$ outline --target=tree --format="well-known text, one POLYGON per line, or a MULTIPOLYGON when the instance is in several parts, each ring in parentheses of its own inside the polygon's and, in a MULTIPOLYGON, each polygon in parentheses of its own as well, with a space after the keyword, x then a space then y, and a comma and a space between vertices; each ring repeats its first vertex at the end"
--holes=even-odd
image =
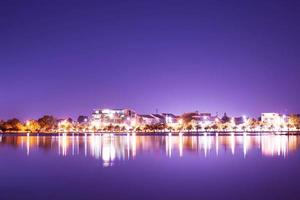
POLYGON ((204 128, 206 132, 208 131, 210 127, 209 126, 205 126, 204 128))
POLYGON ((269 125, 269 130, 274 131, 274 127, 275 128, 273 124, 270 126, 269 125))
POLYGON ((3 126, 5 122, 2 120, 0 120, 0 131, 3 131, 4 126, 3 128, 3 126))
POLYGON ((144 129, 145 132, 150 131, 154 130, 153 129, 153 126, 148 124, 146 125, 145 125, 143 129, 144 129))
POLYGON ((137 132, 141 132, 142 131, 141 126, 140 128, 139 126, 135 128, 136 133, 137 132))
POLYGON ((125 126, 122 126, 121 129, 122 132, 125 132, 126 130, 125 126))
POLYGON ((245 133, 247 127, 244 125, 243 124, 242 129, 245 133))
POLYGON ((72 123, 73 123, 73 119, 69 117, 67 120, 67 122, 72 123))
POLYGON ((198 114, 195 112, 191 112, 189 113, 184 113, 181 117, 182 121, 183 119, 183 124, 186 126, 188 126, 193 119, 194 116, 198 114))
POLYGON ((41 128, 40 124, 35 120, 29 120, 28 122, 27 120, 26 127, 26 131, 34 132, 38 132, 41 128))
POLYGON ((189 133, 193 128, 193 126, 192 125, 188 125, 186 128, 186 129, 189 133))
POLYGON ((67 121, 66 128, 67 131, 69 132, 74 129, 73 123, 72 123, 69 121, 67 121))
POLYGON ((231 122, 230 121, 230 117, 228 117, 226 112, 225 112, 223 117, 221 119, 223 123, 231 122))
POLYGON ((211 128, 215 131, 219 129, 217 128, 219 128, 217 124, 214 124, 211 128))
POLYGON ((197 132, 200 130, 198 129, 202 129, 201 125, 196 125, 195 127, 197 132))
POLYGON ((232 128, 235 133, 237 129, 237 126, 233 126, 233 128, 232 128))
POLYGON ((171 126, 168 126, 167 129, 171 132, 175 129, 171 126))
POLYGON ((262 131, 265 127, 265 125, 262 121, 259 126, 260 126, 260 131, 262 131))
POLYGON ((253 130, 257 127, 259 126, 259 121, 255 119, 250 119, 248 124, 251 130, 253 130))
POLYGON ((2 124, 1 128, 4 132, 9 131, 25 131, 25 129, 24 125, 20 122, 21 121, 15 118, 14 118, 12 119, 11 119, 7 121, 2 124))
POLYGON ((46 115, 41 118, 37 120, 39 121, 38 122, 41 128, 41 130, 45 131, 49 131, 57 127, 57 120, 52 116, 46 115))
POLYGON ((289 117, 288 124, 289 124, 297 129, 299 129, 300 127, 300 116, 298 115, 292 115, 289 117))
POLYGON ((184 128, 184 126, 182 125, 180 125, 176 127, 176 131, 181 132, 184 128))
POLYGON ((120 131, 120 127, 121 126, 117 125, 113 127, 113 130, 117 132, 120 131))
POLYGON ((288 131, 289 132, 292 127, 292 125, 288 123, 287 125, 288 131))
POLYGON ((223 131, 227 131, 228 127, 228 126, 227 122, 226 124, 223 124, 222 127, 223 131))
POLYGON ((113 129, 114 128, 112 124, 108 124, 110 125, 106 126, 106 130, 109 132, 111 132, 113 129))
POLYGON ((80 123, 86 123, 88 121, 88 117, 86 116, 81 115, 77 118, 77 122, 80 123))
POLYGON ((281 132, 284 128, 284 125, 282 123, 280 126, 280 130, 281 132))

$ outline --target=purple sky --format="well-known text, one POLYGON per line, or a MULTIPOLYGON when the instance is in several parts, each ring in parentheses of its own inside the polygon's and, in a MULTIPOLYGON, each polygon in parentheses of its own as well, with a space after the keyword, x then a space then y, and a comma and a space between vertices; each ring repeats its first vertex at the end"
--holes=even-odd
POLYGON ((269 112, 300 113, 300 1, 253 0, 237 1, 212 0, 202 1, 141 1, 74 1, 45 0, 29 1, 4 0, 0 2, 0 67, 1 71, 0 84, 0 119, 15 117, 22 119, 36 118, 48 113, 61 117, 75 117, 80 114, 89 114, 93 108, 104 107, 133 108, 140 113, 155 112, 156 107, 161 112, 208 111, 213 113, 226 111, 231 115, 244 115, 256 116, 261 112, 269 112))

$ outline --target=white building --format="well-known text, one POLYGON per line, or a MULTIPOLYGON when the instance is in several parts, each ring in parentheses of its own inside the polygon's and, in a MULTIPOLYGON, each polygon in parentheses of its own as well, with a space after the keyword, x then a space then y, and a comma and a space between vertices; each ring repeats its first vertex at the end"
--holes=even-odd
POLYGON ((156 121, 154 117, 150 115, 139 115, 139 124, 142 125, 152 125, 156 123, 156 121))
POLYGON ((164 118, 165 123, 168 124, 172 124, 177 123, 178 119, 178 117, 171 113, 162 113, 162 115, 164 118))
POLYGON ((163 115, 157 114, 151 114, 151 115, 154 119, 155 120, 155 124, 165 124, 165 117, 163 115))
POLYGON ((90 122, 92 127, 94 127, 97 129, 103 129, 103 128, 111 125, 113 126, 117 126, 124 127, 127 129, 129 129, 135 126, 137 122, 137 115, 135 111, 128 109, 95 109, 93 113, 92 114, 91 120, 90 122))
POLYGON ((284 121, 283 117, 280 114, 276 113, 262 113, 261 116, 261 121, 266 124, 277 125, 283 123, 284 121))
POLYGON ((211 113, 197 113, 197 115, 193 116, 193 120, 192 121, 194 126, 201 126, 202 128, 207 127, 215 123, 216 119, 218 119, 217 116, 212 116, 211 113))
POLYGON ((271 127, 275 130, 281 130, 283 126, 284 130, 285 129, 286 123, 288 119, 285 115, 283 115, 276 113, 262 113, 261 116, 261 120, 266 126, 270 128, 271 127))

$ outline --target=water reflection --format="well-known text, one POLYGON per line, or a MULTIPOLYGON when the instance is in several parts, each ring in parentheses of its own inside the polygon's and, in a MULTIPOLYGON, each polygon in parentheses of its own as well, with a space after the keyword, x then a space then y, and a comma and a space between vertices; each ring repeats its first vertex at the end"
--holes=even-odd
POLYGON ((75 134, 62 134, 54 136, 6 136, 4 135, 0 137, 0 148, 6 145, 8 145, 23 149, 28 157, 32 153, 30 152, 42 149, 49 150, 56 153, 61 156, 71 156, 82 155, 87 157, 91 157, 102 160, 103 166, 112 166, 116 160, 128 160, 133 159, 140 154, 145 153, 154 153, 169 157, 184 156, 187 154, 196 153, 205 157, 210 156, 221 156, 225 154, 241 155, 246 158, 250 151, 259 152, 263 156, 286 156, 291 152, 296 151, 300 144, 299 136, 275 135, 264 135, 250 136, 245 134, 237 136, 233 134, 225 136, 217 135, 189 136, 185 136, 180 134, 176 136, 169 134, 166 136, 138 136, 135 134, 130 134, 119 136, 111 134, 85 134, 80 136, 75 134))

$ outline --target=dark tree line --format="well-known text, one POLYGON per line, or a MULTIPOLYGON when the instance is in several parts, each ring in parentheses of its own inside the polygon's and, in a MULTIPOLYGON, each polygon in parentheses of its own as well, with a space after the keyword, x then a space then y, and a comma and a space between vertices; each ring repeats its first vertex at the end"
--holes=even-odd
POLYGON ((15 118, 7 120, 8 121, 0 121, 0 130, 3 132, 12 132, 29 131, 33 132, 38 131, 45 131, 45 132, 53 130, 56 128, 57 128, 58 120, 54 117, 49 115, 45 115, 37 120, 28 120, 28 121, 24 123, 20 121, 21 120, 15 118))

